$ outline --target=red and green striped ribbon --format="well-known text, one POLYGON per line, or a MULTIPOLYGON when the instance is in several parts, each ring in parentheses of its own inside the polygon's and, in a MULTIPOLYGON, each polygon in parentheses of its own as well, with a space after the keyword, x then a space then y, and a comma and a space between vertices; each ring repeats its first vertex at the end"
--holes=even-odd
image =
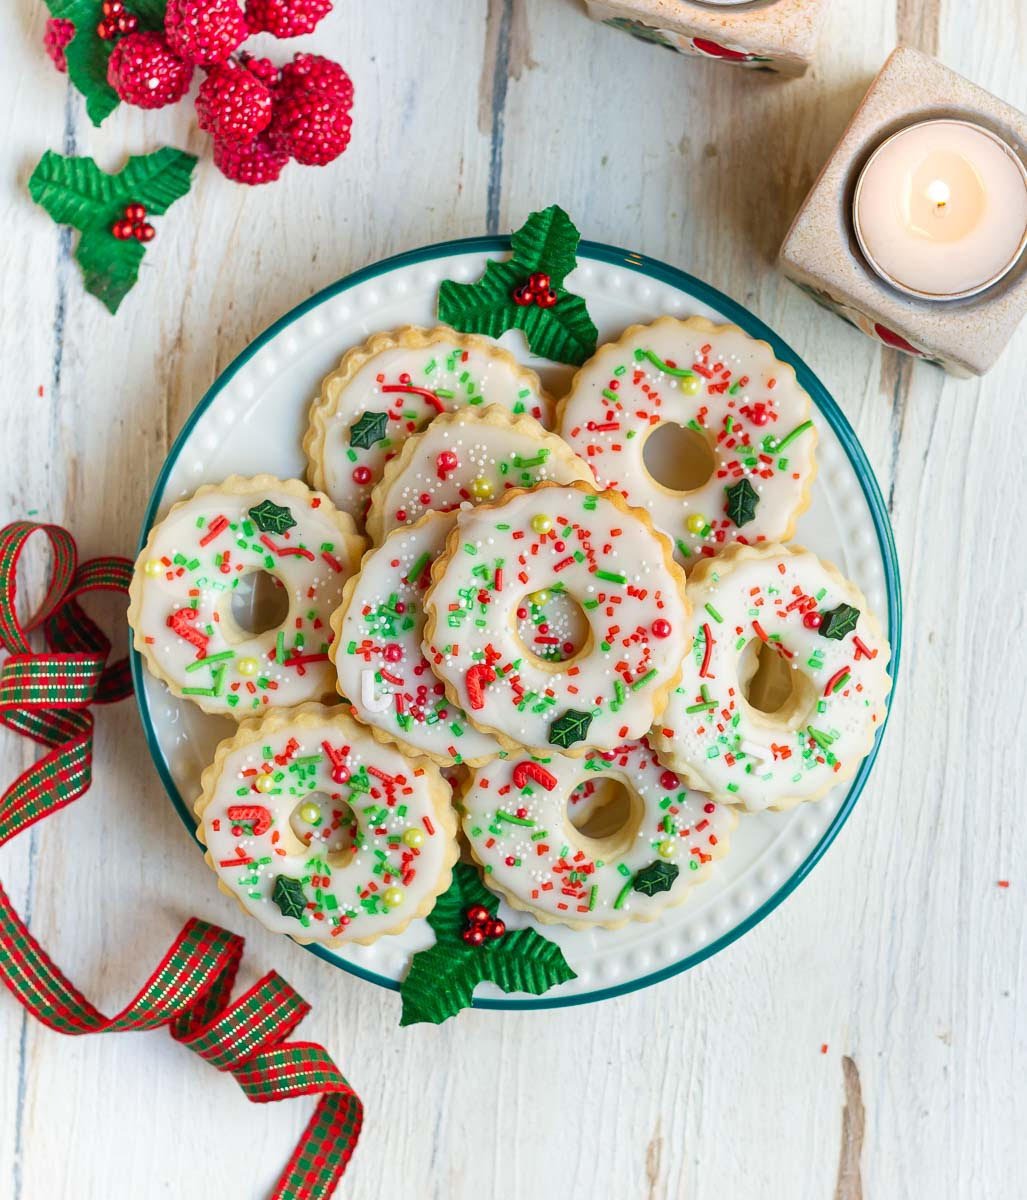
MULTIPOLYGON (((243 952, 243 938, 205 921, 190 919, 138 995, 117 1015, 107 1018, 67 979, 28 930, 0 884, 0 977, 17 999, 38 1020, 57 1032, 71 1035, 168 1027, 171 1035, 220 1070, 231 1073, 251 1101, 260 1103, 307 1095, 320 1095, 317 1107, 275 1187, 274 1200, 318 1200, 332 1195, 360 1137, 363 1105, 325 1050, 312 1042, 287 1041, 310 1007, 277 973, 268 974, 232 1003, 231 993, 243 952)), ((0 846, 30 825, 81 796, 91 783, 93 717, 88 707, 125 698, 132 690, 126 659, 107 666, 111 643, 77 603, 80 596, 93 591, 127 592, 133 564, 121 558, 101 558, 79 565, 74 539, 59 526, 17 522, 0 529, 0 642, 10 654, 0 669, 0 723, 48 748, 42 758, 18 777, 0 797, 0 846), (45 598, 31 619, 20 622, 16 604, 18 559, 30 537, 39 530, 49 539, 53 560, 45 598), (40 633, 47 650, 33 653, 29 635, 40 633)))

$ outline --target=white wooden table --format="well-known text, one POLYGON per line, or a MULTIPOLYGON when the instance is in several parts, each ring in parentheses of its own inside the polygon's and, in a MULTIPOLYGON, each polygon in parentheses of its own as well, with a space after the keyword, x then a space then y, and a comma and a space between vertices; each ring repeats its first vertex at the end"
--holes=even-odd
MULTIPOLYGON (((809 880, 771 918, 715 959, 661 986, 598 1006, 519 1015, 472 1011, 440 1028, 398 1029, 399 999, 329 968, 293 944, 264 934, 219 893, 156 780, 132 703, 100 714, 95 785, 87 798, 3 850, 0 877, 39 938, 90 997, 112 1012, 132 994, 189 913, 245 931, 247 980, 274 966, 315 1003, 303 1033, 328 1045, 366 1100, 367 1130, 340 1194, 350 1197, 747 1199, 1008 1200, 1027 1194, 1024 986, 1027 822, 1024 817, 1024 570, 1016 500, 1024 482, 1022 421, 1027 326, 985 380, 959 383, 872 343, 783 281, 771 264, 789 220, 869 80, 898 37, 915 43, 1022 109, 1027 107, 1023 0, 835 0, 817 67, 797 83, 678 58, 587 22, 574 0, 349 0, 305 43, 341 57, 357 82, 356 138, 344 160, 322 171, 291 168, 279 185, 251 191, 220 179, 186 106, 152 115, 124 109, 96 132, 38 49, 45 14, 36 0, 0 8, 3 185, 0 522, 33 510, 74 530, 84 554, 133 553, 143 508, 170 441, 215 374, 274 318, 334 279, 382 256, 434 240, 512 228, 533 208, 559 201, 592 238, 632 247, 682 266, 748 305, 804 356, 833 391, 863 440, 890 506, 903 570, 907 622, 897 705, 874 776, 845 831, 809 880), (94 154, 106 169, 164 142, 204 153, 193 192, 163 222, 140 283, 115 320, 82 290, 67 238, 26 198, 25 179, 44 148, 94 154)), ((4 993, 0 998, 0 1196, 8 1200, 133 1200, 264 1196, 310 1111, 306 1102, 261 1107, 162 1033, 70 1040, 37 1027, 4 993)), ((30 761, 25 744, 3 737, 3 778, 30 761)))

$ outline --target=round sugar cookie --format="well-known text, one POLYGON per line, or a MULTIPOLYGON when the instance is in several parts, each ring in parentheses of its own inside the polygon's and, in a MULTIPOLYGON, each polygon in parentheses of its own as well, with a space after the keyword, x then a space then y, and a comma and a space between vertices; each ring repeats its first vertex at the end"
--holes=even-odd
POLYGON ((694 639, 679 682, 652 734, 652 743, 665 763, 717 799, 756 811, 785 808, 816 799, 854 775, 885 718, 890 683, 887 668, 891 650, 862 593, 833 566, 802 547, 771 545, 753 548, 736 545, 694 569, 688 584, 694 639))
POLYGON ((369 944, 382 935, 400 933, 412 919, 426 915, 449 885, 452 865, 457 860, 456 819, 449 800, 450 790, 436 766, 424 758, 407 759, 394 748, 382 744, 340 710, 312 704, 242 724, 235 736, 219 744, 213 762, 203 773, 197 802, 198 832, 222 889, 272 932, 286 933, 301 942, 369 944))
POLYGON ((817 437, 810 398, 798 383, 792 366, 776 360, 771 347, 731 325, 718 326, 699 316, 683 320, 664 317, 649 325, 630 327, 618 341, 603 346, 577 373, 559 412, 559 429, 566 442, 591 466, 599 486, 619 491, 631 505, 646 509, 656 526, 673 540, 678 561, 687 567, 733 543, 754 544, 791 538, 797 518, 808 506, 814 476, 817 437))
POLYGON ((535 419, 526 415, 516 416, 501 405, 491 404, 484 408, 466 407, 435 417, 423 431, 409 438, 398 455, 386 463, 383 477, 373 490, 367 521, 368 536, 376 542, 395 527, 413 524, 426 511, 446 512, 482 503, 498 501, 507 491, 549 481, 568 483, 577 480, 593 483, 591 472, 558 436, 550 433, 535 419))
POLYGON ((502 749, 493 737, 472 726, 461 709, 446 696, 444 685, 436 678, 421 650, 425 620, 424 595, 430 583, 430 565, 443 551, 455 517, 431 512, 415 525, 394 530, 381 545, 366 552, 359 571, 346 585, 341 605, 330 620, 334 636, 331 653, 337 671, 339 692, 347 698, 355 715, 377 734, 415 753, 425 754, 440 765, 485 762, 502 749))
POLYGON ((357 567, 364 544, 349 516, 336 510, 327 497, 296 481, 261 475, 249 478, 234 475, 221 484, 201 486, 191 498, 178 502, 152 530, 138 559, 130 588, 129 622, 134 632, 134 644, 152 674, 164 681, 175 695, 194 702, 206 712, 243 719, 271 707, 288 707, 334 695, 334 670, 328 656, 331 615, 341 601, 344 584, 357 567), (261 583, 272 615, 269 628, 260 619, 261 583))
POLYGON ((475 859, 485 868, 488 886, 502 893, 514 907, 528 911, 544 923, 563 923, 576 928, 621 926, 630 920, 654 921, 666 907, 682 902, 709 873, 711 863, 728 852, 730 833, 738 819, 732 810, 689 788, 685 781, 663 766, 644 740, 625 743, 607 752, 592 751, 577 760, 556 754, 541 759, 517 753, 478 768, 461 797, 462 825, 475 859))
POLYGON ((425 652, 436 674, 446 683, 447 693, 478 727, 495 735, 507 750, 523 747, 578 756, 592 748, 608 749, 645 732, 662 711, 691 640, 683 573, 674 561, 668 539, 654 530, 645 512, 629 508, 615 492, 598 493, 582 483, 566 485, 542 484, 529 491, 512 490, 502 502, 459 512, 444 553, 432 566, 432 585, 426 597, 425 652), (517 628, 527 597, 555 589, 577 607, 589 631, 571 657, 558 661, 535 654, 517 628))
POLYGON ((519 365, 512 355, 488 338, 462 334, 442 326, 430 330, 410 326, 376 334, 344 355, 338 368, 326 377, 310 410, 308 428, 303 442, 312 485, 325 491, 339 507, 362 523, 374 485, 381 479, 386 462, 398 455, 406 439, 420 431, 438 414, 497 403, 516 415, 529 415, 548 427, 552 424, 552 404, 535 373, 519 365))

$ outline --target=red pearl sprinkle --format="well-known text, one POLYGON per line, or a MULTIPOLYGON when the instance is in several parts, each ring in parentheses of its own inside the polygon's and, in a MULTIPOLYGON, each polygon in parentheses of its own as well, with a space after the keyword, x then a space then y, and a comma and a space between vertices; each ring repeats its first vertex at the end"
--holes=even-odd
POLYGON ((489 922, 485 928, 486 935, 491 939, 498 939, 504 936, 506 929, 505 923, 500 919, 497 918, 489 922))
POLYGON ((568 641, 563 644, 563 652, 567 655, 571 655, 575 652, 576 648, 573 642, 568 641))
POLYGON ((471 946, 479 946, 484 942, 486 934, 484 930, 478 925, 474 925, 463 930, 461 935, 464 942, 471 946))
POLYGON ((352 475, 353 481, 360 485, 364 485, 371 481, 372 473, 370 469, 366 466, 358 466, 353 470, 352 475))
POLYGON ((473 924, 483 924, 489 921, 491 915, 486 907, 480 904, 470 906, 465 913, 467 920, 473 924))
POLYGON ((716 808, 715 804, 711 802, 707 802, 704 806, 704 813, 710 814, 714 812, 716 808))
POLYGON ((753 407, 751 415, 751 419, 754 424, 758 426, 763 426, 768 422, 770 415, 765 405, 761 403, 757 403, 753 407))
POLYGON ((822 623, 822 615, 818 612, 808 612, 803 618, 803 622, 804 626, 810 629, 818 629, 822 623))
POLYGON ((437 459, 437 466, 440 471, 448 472, 456 469, 458 465, 458 459, 456 454, 452 451, 447 450, 438 454, 437 459))
POLYGON ((394 607, 397 614, 402 615, 406 612, 406 606, 405 602, 397 601, 394 607))
POLYGON ((516 809, 516 814, 518 817, 523 819, 527 817, 527 809, 521 808, 516 809))
POLYGON ((389 643, 384 650, 384 656, 387 662, 397 663, 402 657, 402 648, 396 643, 389 643))
POLYGON ((523 620, 527 618, 527 610, 523 607, 519 607, 516 611, 517 618, 520 620, 523 620))
POLYGON ((668 790, 676 789, 678 785, 678 778, 675 773, 668 770, 662 773, 660 777, 660 786, 668 790))
POLYGON ((671 624, 665 619, 659 618, 652 623, 651 628, 654 635, 659 638, 665 638, 669 636, 672 630, 671 624))

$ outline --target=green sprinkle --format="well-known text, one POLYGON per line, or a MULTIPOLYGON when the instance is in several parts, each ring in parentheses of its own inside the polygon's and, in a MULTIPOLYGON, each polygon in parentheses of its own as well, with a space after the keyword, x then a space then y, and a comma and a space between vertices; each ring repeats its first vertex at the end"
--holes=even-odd
POLYGON ((658 673, 656 669, 652 667, 645 675, 634 681, 631 685, 632 691, 638 691, 648 683, 658 673))
POLYGON ((618 573, 606 571, 601 569, 594 572, 596 578, 609 582, 622 585, 626 583, 626 576, 618 573))
POLYGON ((191 672, 213 663, 229 659, 234 658, 234 651, 228 650, 194 661, 185 667, 186 672, 191 672))
POLYGON ((521 826, 532 827, 535 823, 533 819, 527 818, 522 818, 514 814, 509 813, 504 810, 498 810, 496 814, 497 820, 502 821, 521 826))
POLYGON ((423 552, 417 559, 411 567, 405 578, 405 582, 413 584, 419 579, 430 557, 429 552, 423 552))
POLYGON ((633 881, 629 880, 622 888, 615 901, 613 907, 616 910, 621 908, 632 891, 633 881))
POLYGON ((778 441, 774 441, 772 447, 772 452, 776 453, 779 452, 813 425, 812 420, 807 420, 796 427, 782 439, 778 441))
POLYGON ((705 603, 705 609, 713 619, 719 623, 723 623, 723 618, 719 612, 709 603, 705 603))
POLYGON ((646 349, 641 351, 641 356, 647 359, 663 373, 679 378, 691 378, 694 374, 693 370, 673 367, 661 359, 651 350, 646 349))

